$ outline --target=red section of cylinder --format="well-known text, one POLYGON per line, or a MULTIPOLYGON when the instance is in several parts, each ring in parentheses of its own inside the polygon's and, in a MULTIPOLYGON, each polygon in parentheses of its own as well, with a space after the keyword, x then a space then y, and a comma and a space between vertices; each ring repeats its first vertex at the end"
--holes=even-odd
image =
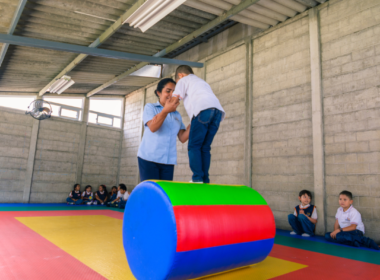
POLYGON ((187 251, 212 247, 267 239, 275 237, 275 224, 274 217, 270 208, 266 205, 209 205, 205 206, 173 206, 176 221, 177 233, 177 252, 187 251))

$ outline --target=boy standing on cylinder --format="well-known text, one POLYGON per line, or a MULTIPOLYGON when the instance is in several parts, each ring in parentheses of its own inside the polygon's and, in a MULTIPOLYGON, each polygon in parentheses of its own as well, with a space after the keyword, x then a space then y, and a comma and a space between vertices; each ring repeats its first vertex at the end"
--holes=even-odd
POLYGON ((177 84, 172 98, 177 98, 183 100, 184 106, 191 121, 190 136, 189 135, 188 151, 190 167, 193 173, 191 182, 198 183, 209 183, 209 171, 211 159, 211 144, 219 128, 220 122, 225 118, 225 112, 218 99, 213 92, 209 84, 202 79, 194 75, 192 68, 186 65, 182 65, 177 68, 175 76, 177 84))

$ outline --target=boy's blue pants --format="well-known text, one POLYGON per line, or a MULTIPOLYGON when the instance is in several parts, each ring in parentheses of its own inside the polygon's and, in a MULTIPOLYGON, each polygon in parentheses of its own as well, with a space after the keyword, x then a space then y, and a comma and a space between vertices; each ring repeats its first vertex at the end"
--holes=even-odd
POLYGON ((341 244, 357 247, 361 246, 374 249, 379 250, 378 246, 373 240, 369 238, 364 236, 362 231, 358 230, 355 230, 351 231, 346 231, 340 232, 336 235, 336 239, 334 239, 330 236, 331 232, 326 233, 324 238, 328 241, 341 244))
POLYGON ((77 201, 72 200, 72 198, 68 197, 66 201, 70 203, 75 203, 77 205, 81 204, 83 201, 82 199, 78 199, 77 201))
POLYGON ((121 200, 118 205, 118 208, 121 209, 125 209, 125 208, 127 201, 125 201, 121 200))
POLYGON ((314 233, 315 226, 305 215, 301 214, 297 215, 299 216, 297 218, 294 214, 290 214, 289 216, 288 214, 288 219, 289 223, 294 231, 295 232, 299 235, 301 235, 304 233, 306 233, 312 236, 314 233))
POLYGON ((192 119, 191 124, 188 147, 188 151, 190 168, 193 172, 192 181, 195 182, 200 182, 209 183, 209 171, 211 159, 211 145, 214 138, 219 128, 220 123, 222 118, 222 113, 219 109, 211 108, 200 112, 197 116, 192 119))

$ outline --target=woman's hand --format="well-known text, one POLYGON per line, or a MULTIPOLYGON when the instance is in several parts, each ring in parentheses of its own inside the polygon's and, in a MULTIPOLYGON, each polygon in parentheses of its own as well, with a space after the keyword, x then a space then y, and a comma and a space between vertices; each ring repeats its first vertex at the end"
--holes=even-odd
POLYGON ((177 108, 179 105, 179 100, 175 98, 172 98, 170 99, 166 102, 164 107, 162 111, 164 111, 162 112, 169 114, 167 113, 175 112, 177 108))
POLYGON ((186 130, 180 130, 178 134, 178 139, 179 139, 181 143, 185 143, 188 140, 190 132, 191 125, 190 124, 188 125, 186 130))

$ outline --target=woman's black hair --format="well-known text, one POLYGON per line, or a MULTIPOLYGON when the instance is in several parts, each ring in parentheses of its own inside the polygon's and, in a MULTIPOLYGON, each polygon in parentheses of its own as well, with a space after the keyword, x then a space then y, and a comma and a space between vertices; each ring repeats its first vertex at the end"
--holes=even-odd
POLYGON ((163 88, 169 83, 174 83, 172 84, 176 85, 176 82, 171 78, 167 78, 163 79, 159 82, 155 91, 155 94, 159 99, 158 92, 162 92, 163 88))
POLYGON ((80 185, 79 186, 81 185, 77 183, 75 185, 74 183, 73 190, 74 192, 76 187, 76 186, 80 185))
POLYGON ((84 190, 87 191, 87 187, 88 189, 90 187, 92 191, 92 186, 91 185, 87 185, 84 190))

